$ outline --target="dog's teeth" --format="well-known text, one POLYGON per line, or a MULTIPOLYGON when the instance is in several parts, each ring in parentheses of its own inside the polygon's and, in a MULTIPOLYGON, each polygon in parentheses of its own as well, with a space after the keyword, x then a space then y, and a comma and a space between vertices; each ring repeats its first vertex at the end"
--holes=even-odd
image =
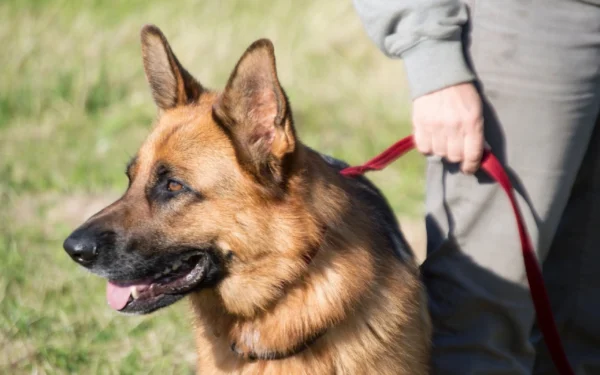
POLYGON ((135 286, 132 286, 130 289, 132 297, 134 298, 132 299, 136 299, 139 298, 139 292, 135 286))

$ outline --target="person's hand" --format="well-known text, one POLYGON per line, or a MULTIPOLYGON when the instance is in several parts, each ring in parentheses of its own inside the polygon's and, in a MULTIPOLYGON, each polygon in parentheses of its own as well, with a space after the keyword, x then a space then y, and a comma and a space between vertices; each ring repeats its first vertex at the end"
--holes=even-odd
POLYGON ((414 139, 417 150, 422 153, 428 155, 433 154, 444 158, 448 161, 454 163, 461 163, 461 170, 465 173, 472 174, 478 170, 484 146, 482 102, 478 92, 472 83, 463 83, 433 92, 414 99, 412 118, 414 139))

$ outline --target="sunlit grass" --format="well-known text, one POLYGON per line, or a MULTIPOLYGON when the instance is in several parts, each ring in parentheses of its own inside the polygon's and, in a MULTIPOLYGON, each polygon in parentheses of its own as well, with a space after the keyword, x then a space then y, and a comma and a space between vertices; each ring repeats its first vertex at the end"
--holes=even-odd
MULTIPOLYGON (((310 146, 354 164, 370 158, 408 132, 408 99, 401 62, 386 59, 367 38, 349 0, 313 1, 182 0, 177 2, 88 0, 80 1, 7 0, 0 2, 0 189, 0 373, 188 373, 193 367, 193 340, 185 302, 150 317, 126 317, 115 314, 106 307, 102 281, 77 268, 61 251, 61 241, 75 224, 89 214, 90 202, 117 194, 125 189, 124 165, 146 134, 155 114, 141 66, 139 31, 144 23, 155 23, 164 30, 181 62, 207 87, 221 88, 243 50, 254 40, 266 36, 274 41, 280 78, 290 98, 301 139, 310 146)), ((371 176, 388 197, 398 215, 411 216, 421 211, 423 161, 415 154, 382 172, 371 176)))

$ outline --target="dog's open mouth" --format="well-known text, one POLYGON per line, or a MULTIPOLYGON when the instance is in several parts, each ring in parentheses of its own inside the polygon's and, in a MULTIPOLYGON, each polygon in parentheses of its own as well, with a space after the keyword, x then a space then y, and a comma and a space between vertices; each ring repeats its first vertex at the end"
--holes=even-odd
POLYGON ((144 280, 130 281, 121 281, 109 280, 107 286, 107 301, 112 308, 119 311, 129 313, 148 313, 165 306, 172 304, 201 284, 206 275, 208 258, 205 253, 196 253, 186 255, 178 260, 166 265, 163 270, 144 280))

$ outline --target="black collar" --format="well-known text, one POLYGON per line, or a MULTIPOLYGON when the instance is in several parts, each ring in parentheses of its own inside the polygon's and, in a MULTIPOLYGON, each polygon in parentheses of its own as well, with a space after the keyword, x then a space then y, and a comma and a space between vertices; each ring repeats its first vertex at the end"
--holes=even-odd
POLYGON ((243 358, 247 359, 251 361, 262 360, 280 360, 288 358, 293 356, 299 354, 310 347, 313 344, 327 332, 327 328, 325 328, 313 335, 303 342, 298 344, 289 350, 282 352, 276 351, 261 353, 250 352, 246 353, 240 351, 237 347, 235 342, 231 344, 231 349, 234 353, 243 358))

